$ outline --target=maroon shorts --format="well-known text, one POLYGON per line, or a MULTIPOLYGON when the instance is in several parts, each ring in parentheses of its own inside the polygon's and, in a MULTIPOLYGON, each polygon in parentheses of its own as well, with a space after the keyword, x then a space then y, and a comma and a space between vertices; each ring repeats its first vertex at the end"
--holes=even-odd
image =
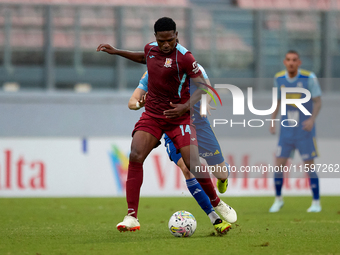
POLYGON ((160 140, 163 134, 166 133, 170 139, 171 139, 175 146, 178 150, 183 147, 190 145, 194 145, 198 146, 197 141, 195 128, 189 114, 187 118, 175 119, 169 119, 157 118, 150 116, 144 112, 143 113, 139 120, 136 124, 132 133, 132 137, 136 131, 144 131, 151 134, 160 140))

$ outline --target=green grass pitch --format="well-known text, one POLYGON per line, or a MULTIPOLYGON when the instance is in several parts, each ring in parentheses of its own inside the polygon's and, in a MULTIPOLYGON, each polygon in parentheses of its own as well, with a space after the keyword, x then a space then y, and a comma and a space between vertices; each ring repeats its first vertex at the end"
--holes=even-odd
POLYGON ((310 206, 311 197, 285 197, 285 205, 279 213, 271 214, 267 212, 273 201, 273 197, 240 197, 224 198, 222 199, 234 207, 238 213, 238 221, 226 235, 221 237, 214 234, 214 230, 208 218, 196 203, 192 197, 168 198, 144 198, 140 199, 139 218, 141 225, 141 231, 120 233, 115 228, 116 224, 122 220, 126 212, 126 198, 0 198, 0 255, 31 254, 35 255, 62 254, 178 254, 340 254, 340 197, 322 197, 323 212, 319 213, 306 213, 306 209, 310 206), (176 210, 187 210, 195 216, 197 221, 197 230, 191 238, 176 238, 171 235, 167 226, 170 217, 176 210))

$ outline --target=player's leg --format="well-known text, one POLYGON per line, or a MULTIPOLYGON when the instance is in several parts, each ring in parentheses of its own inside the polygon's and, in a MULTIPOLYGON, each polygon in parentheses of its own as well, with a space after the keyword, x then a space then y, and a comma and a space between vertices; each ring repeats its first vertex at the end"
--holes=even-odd
POLYGON ((182 158, 180 158, 177 163, 177 164, 181 169, 186 179, 186 184, 188 189, 191 194, 195 199, 202 209, 208 216, 212 222, 213 224, 215 222, 216 218, 216 214, 212 205, 209 198, 205 192, 203 188, 195 177, 188 169, 185 164, 182 158))
POLYGON ((291 154, 295 149, 294 140, 291 140, 281 137, 281 135, 278 144, 276 155, 275 166, 279 168, 281 170, 279 171, 275 171, 274 174, 275 196, 275 200, 273 204, 269 210, 269 212, 273 212, 271 213, 277 212, 281 209, 284 204, 284 203, 281 192, 282 192, 283 181, 284 181, 283 177, 283 173, 282 168, 286 165, 287 161, 291 154))
POLYGON ((214 166, 213 171, 214 176, 218 179, 217 183, 217 187, 220 193, 224 193, 226 191, 228 183, 229 168, 229 164, 227 164, 224 160, 220 146, 214 133, 210 125, 210 123, 206 122, 200 122, 197 126, 196 130, 199 149, 199 155, 206 160, 209 166, 214 166))
MULTIPOLYGON (((200 172, 200 178, 197 178, 197 180, 200 184, 203 189, 208 196, 210 200, 213 207, 217 206, 219 204, 220 200, 211 181, 211 180, 210 176, 208 172, 203 172, 205 173, 200 172)), ((166 135, 166 141, 165 141, 169 158, 177 164, 178 160, 182 157, 181 153, 179 153, 171 139, 166 135)), ((180 167, 184 175, 187 175, 189 171, 183 160, 181 161, 185 164, 181 167, 180 165, 180 167)), ((176 129, 169 133, 170 135, 175 134, 174 137, 176 137, 176 129)), ((181 141, 183 141, 183 138, 182 140, 180 136, 181 141)), ((182 136, 182 131, 181 134, 182 136)))
POLYGON ((271 213, 277 212, 281 209, 284 204, 284 203, 281 192, 282 192, 283 180, 284 182, 283 175, 283 171, 282 173, 283 166, 285 166, 289 157, 290 157, 291 153, 295 149, 294 142, 284 138, 280 137, 278 144, 276 155, 275 166, 279 168, 281 170, 279 171, 275 171, 274 174, 275 197, 275 200, 273 204, 269 210, 269 212, 273 212, 271 213))
MULTIPOLYGON (((211 202, 205 191, 207 185, 201 186, 199 182, 203 178, 196 179, 194 175, 190 172, 183 161, 181 153, 177 153, 177 150, 170 138, 165 134, 165 144, 169 158, 178 166, 179 166, 186 180, 186 184, 189 191, 195 199, 202 209, 208 215, 214 211, 213 207, 211 202)), ((220 200, 215 192, 214 200, 220 200)), ((214 189, 209 177, 208 179, 210 182, 211 187, 214 189)))
MULTIPOLYGON (((275 171, 274 174, 275 195, 275 200, 273 204, 269 210, 269 212, 273 212, 271 213, 277 212, 283 207, 284 203, 282 196, 282 188, 284 179, 283 178, 283 172, 281 171, 275 171)), ((288 158, 284 157, 277 157, 275 163, 275 165, 281 169, 287 162, 288 158)))
MULTIPOLYGON (((222 194, 226 192, 228 185, 228 178, 225 179, 219 178, 215 175, 215 176, 217 179, 217 187, 220 193, 222 193, 222 194)), ((216 165, 216 167, 219 171, 226 172, 228 173, 228 177, 229 177, 230 169, 230 165, 224 161, 216 165)))
POLYGON ((139 202, 140 190, 143 180, 143 163, 145 159, 150 152, 156 145, 158 143, 158 139, 154 136, 144 131, 136 131, 134 134, 131 145, 131 152, 129 158, 128 174, 126 184, 126 198, 128 206, 128 212, 123 221, 117 224, 117 228, 120 232, 124 231, 135 231, 140 229, 140 225, 138 221, 137 216, 139 202))
POLYGON ((128 206, 128 212, 123 221, 117 224, 117 229, 122 232, 123 231, 135 231, 136 229, 140 229, 140 225, 138 221, 137 216, 139 202, 140 190, 143 180, 143 164, 145 159, 154 147, 158 144, 162 134, 162 131, 157 124, 153 119, 143 114, 139 121, 136 123, 135 128, 133 132, 133 137, 131 145, 131 150, 129 158, 128 174, 127 178, 126 187, 126 198, 128 206))
MULTIPOLYGON (((224 219, 231 223, 233 223, 237 221, 237 214, 235 210, 229 205, 219 198, 213 185, 212 182, 210 175, 208 171, 204 172, 201 172, 199 178, 197 178, 197 179, 209 197, 212 205, 213 205, 214 209, 221 214, 224 219)), ((222 162, 221 165, 223 164, 222 162)))
MULTIPOLYGON (((192 173, 194 173, 196 167, 200 167, 201 165, 199 160, 197 143, 196 132, 195 128, 189 124, 183 123, 185 125, 178 125, 180 126, 175 125, 169 129, 166 133, 173 142, 175 146, 179 151, 186 166, 190 171, 192 173)), ((214 227, 217 232, 223 234, 227 232, 230 228, 231 224, 227 222, 220 219, 216 212, 212 208, 212 211, 208 215, 214 227)), ((190 123, 190 119, 187 120, 190 123)))
POLYGON ((150 152, 158 143, 158 139, 152 135, 146 132, 142 131, 136 131, 133 137, 131 145, 131 151, 129 159, 128 174, 126 184, 126 197, 128 208, 128 212, 123 221, 117 224, 117 228, 120 232, 124 231, 134 231, 141 228, 137 218, 138 206, 139 204, 140 190, 143 180, 143 163, 145 159, 150 152))
POLYGON ((313 198, 311 206, 307 209, 307 212, 319 212, 322 210, 320 202, 319 185, 319 180, 317 174, 313 169, 315 169, 314 164, 314 159, 309 159, 311 160, 305 160, 304 163, 304 169, 310 169, 310 171, 308 173, 310 181, 310 185, 312 192, 313 198))
MULTIPOLYGON (((275 191, 275 195, 277 198, 282 197, 282 188, 284 179, 283 176, 283 172, 281 171, 275 171, 274 176, 275 191)), ((286 165, 288 158, 282 157, 277 157, 276 160, 275 165, 279 167, 279 169, 284 169, 282 168, 286 165)))
MULTIPOLYGON (((230 223, 234 223, 237 219, 237 215, 234 209, 221 200, 220 199, 217 194, 214 187, 210 177, 209 173, 205 173, 208 175, 204 178, 198 178, 197 180, 200 185, 199 189, 202 188, 205 193, 209 198, 211 204, 217 212, 221 214, 224 219, 230 223)), ((185 176, 186 180, 191 179, 196 177, 188 170, 185 164, 180 153, 177 153, 177 150, 170 138, 165 134, 165 147, 166 145, 168 155, 171 161, 173 161, 176 165, 180 167, 184 176, 185 176)), ((204 206, 205 205, 201 205, 196 198, 195 198, 203 210, 204 206)), ((187 181, 188 190, 193 194, 190 189, 187 181)))
MULTIPOLYGON (((182 156, 182 158, 187 168, 190 169, 190 172, 197 174, 197 172, 195 172, 196 166, 200 166, 201 165, 199 160, 198 151, 198 147, 195 145, 188 145, 190 146, 185 146, 179 149, 182 156)), ((226 232, 230 229, 231 225, 231 224, 225 221, 221 220, 217 213, 215 212, 213 208, 212 209, 212 210, 208 215, 217 232, 222 234, 226 232)), ((202 178, 207 179, 200 172, 198 178, 202 178)))
POLYGON ((225 220, 231 223, 233 223, 237 221, 237 214, 235 210, 229 205, 227 204, 219 198, 213 185, 210 175, 208 171, 204 172, 201 172, 197 180, 200 184, 208 196, 212 205, 216 211, 220 213, 225 220))
MULTIPOLYGON (((237 221, 237 214, 235 210, 229 205, 227 204, 222 200, 221 199, 215 207, 214 205, 214 209, 222 215, 224 219, 226 219, 228 222, 233 223, 237 221)), ((222 182, 219 178, 217 181, 217 187, 218 187, 220 192, 222 191, 226 191, 227 186, 228 184, 228 179, 225 180, 225 182, 222 182)), ((221 163, 220 162, 219 166, 224 167, 227 165, 229 168, 229 164, 228 164, 225 162, 221 163)))
MULTIPOLYGON (((213 207, 216 207, 220 202, 221 201, 216 192, 215 188, 212 183, 210 175, 208 171, 204 172, 199 173, 199 175, 197 179, 200 184, 208 196, 210 200, 213 207)), ((197 174, 196 172, 195 174, 197 174)))
MULTIPOLYGON (((204 158, 209 166, 213 166, 213 173, 216 178, 218 178, 217 183, 217 187, 220 193, 224 193, 227 189, 228 183, 229 169, 230 165, 226 163, 222 154, 222 151, 215 135, 209 122, 203 121, 196 125, 196 129, 199 152, 199 155, 204 158)), ((235 210, 230 206, 223 201, 218 198, 214 188, 211 184, 211 192, 214 192, 218 200, 211 200, 215 210, 221 214, 228 222, 233 223, 237 221, 237 214, 235 210)), ((203 188, 206 182, 207 184, 212 182, 209 173, 208 176, 204 178, 198 178, 203 188)))
POLYGON ((189 180, 195 178, 195 176, 189 171, 184 162, 182 158, 180 158, 177 162, 177 164, 176 164, 181 170, 186 180, 189 180))
POLYGON ((133 137, 131 145, 131 150, 129 158, 129 163, 127 180, 126 185, 126 192, 128 207, 128 214, 137 218, 137 213, 139 198, 140 188, 142 184, 143 178, 143 164, 146 157, 157 144, 159 140, 154 136, 144 131, 136 131, 133 137))
MULTIPOLYGON (((195 199, 200 206, 205 212, 208 215, 213 225, 219 217, 215 212, 209 198, 205 192, 203 188, 198 181, 198 180, 202 178, 196 179, 195 177, 189 170, 182 157, 181 154, 176 152, 176 149, 172 142, 171 143, 169 142, 167 148, 168 146, 168 153, 170 149, 170 152, 169 157, 180 167, 186 179, 186 183, 189 191, 195 199)), ((212 182, 211 185, 212 187, 212 182)))
POLYGON ((317 147, 314 136, 313 137, 312 134, 307 138, 302 140, 298 140, 297 143, 297 147, 300 153, 304 160, 304 169, 309 169, 308 173, 310 181, 310 185, 312 192, 313 198, 311 206, 307 209, 307 212, 320 212, 321 210, 319 188, 319 181, 317 173, 312 169, 315 169, 314 160, 314 158, 318 156, 317 149, 317 147))

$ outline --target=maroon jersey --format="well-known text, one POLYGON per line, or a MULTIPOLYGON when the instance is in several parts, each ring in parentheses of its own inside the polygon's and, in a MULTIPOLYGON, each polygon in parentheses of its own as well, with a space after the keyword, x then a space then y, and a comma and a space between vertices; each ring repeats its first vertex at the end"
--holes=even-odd
MULTIPOLYGON (((145 45, 144 52, 147 64, 148 74, 148 94, 145 106, 145 113, 153 117, 160 118, 165 118, 163 111, 174 108, 170 106, 170 102, 177 104, 185 104, 190 97, 189 89, 189 82, 190 78, 194 78, 200 76, 201 72, 191 52, 178 43, 177 44, 172 52, 165 54, 159 50, 157 42, 155 42, 145 45)), ((189 112, 188 112, 179 118, 181 119, 188 118, 189 112)))

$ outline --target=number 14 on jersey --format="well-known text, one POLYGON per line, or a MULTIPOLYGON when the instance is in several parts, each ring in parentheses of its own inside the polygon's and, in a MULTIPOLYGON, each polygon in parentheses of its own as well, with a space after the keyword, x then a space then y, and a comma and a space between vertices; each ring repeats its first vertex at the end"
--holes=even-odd
POLYGON ((180 127, 182 134, 182 136, 184 136, 186 131, 188 133, 191 134, 191 132, 190 125, 185 125, 185 131, 183 125, 178 126, 180 127))

